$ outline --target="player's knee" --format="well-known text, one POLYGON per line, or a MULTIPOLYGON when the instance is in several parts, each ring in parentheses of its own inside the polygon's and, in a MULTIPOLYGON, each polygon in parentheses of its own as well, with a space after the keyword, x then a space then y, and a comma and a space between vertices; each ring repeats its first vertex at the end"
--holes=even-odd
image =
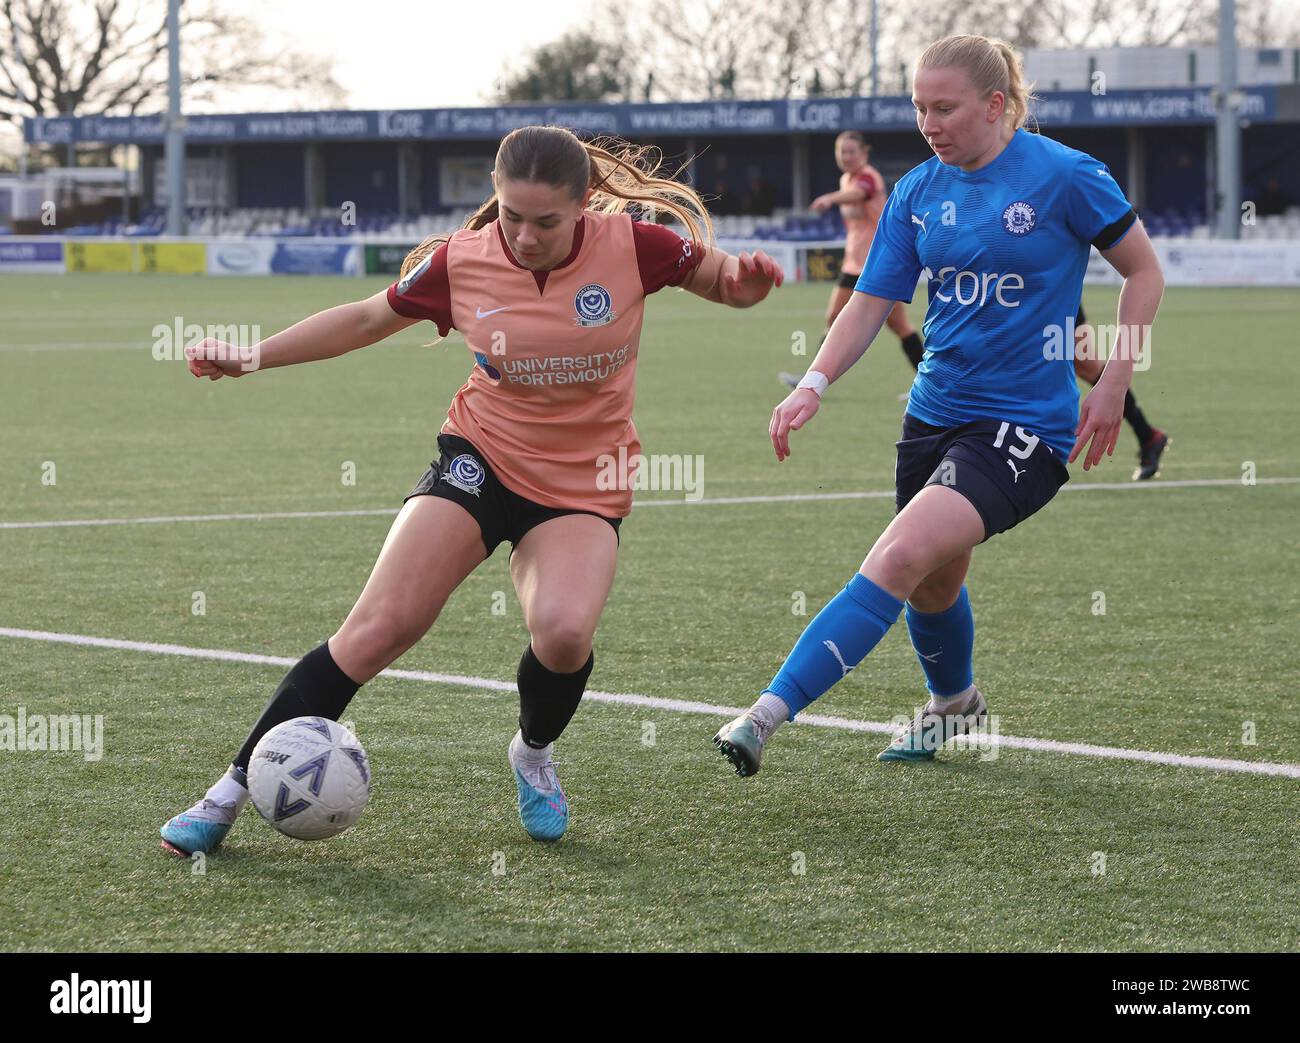
POLYGON ((884 544, 874 547, 868 559, 878 571, 882 573, 889 586, 896 588, 901 587, 912 588, 924 574, 919 567, 920 554, 918 548, 903 535, 884 544))
POLYGON ((591 654, 593 631, 588 624, 571 613, 557 612, 544 614, 530 623, 530 635, 534 653, 546 668, 556 673, 571 673, 583 668, 591 654))
POLYGON ((373 675, 388 666, 418 641, 426 628, 422 622, 391 610, 378 610, 350 616, 335 636, 334 642, 338 645, 340 655, 349 660, 355 670, 373 675))

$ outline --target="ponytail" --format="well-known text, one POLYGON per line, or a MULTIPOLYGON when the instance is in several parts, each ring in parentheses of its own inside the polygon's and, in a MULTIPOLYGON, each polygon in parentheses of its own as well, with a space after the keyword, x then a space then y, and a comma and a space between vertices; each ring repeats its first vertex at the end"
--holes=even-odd
MULTIPOLYGON (((713 242, 714 234, 711 218, 699 194, 691 186, 661 174, 662 154, 654 146, 640 146, 612 138, 599 138, 585 143, 565 128, 550 126, 531 126, 515 129, 502 140, 493 166, 498 178, 536 182, 567 189, 576 201, 591 191, 587 209, 602 214, 622 214, 635 204, 640 214, 653 215, 660 211, 668 212, 685 226, 688 238, 701 243, 713 242)), ((404 277, 451 237, 448 233, 436 233, 425 239, 405 257, 399 274, 404 277)), ((462 228, 477 231, 499 218, 499 203, 495 193, 465 223, 462 228)))
POLYGON ((964 69, 982 98, 987 98, 995 91, 1001 91, 1005 98, 1004 118, 1014 131, 1033 122, 1029 112, 1030 103, 1037 97, 1026 81, 1020 56, 1011 45, 1002 40, 976 35, 952 35, 944 38, 928 46, 917 63, 917 69, 955 67, 964 69))

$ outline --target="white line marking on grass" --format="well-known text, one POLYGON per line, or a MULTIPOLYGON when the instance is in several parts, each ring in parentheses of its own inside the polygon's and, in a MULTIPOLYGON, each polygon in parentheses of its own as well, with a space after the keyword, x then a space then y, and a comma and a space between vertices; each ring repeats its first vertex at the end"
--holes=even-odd
MULTIPOLYGON (((791 502, 879 499, 893 499, 896 491, 892 490, 808 494, 785 494, 703 499, 694 501, 670 499, 640 500, 634 502, 634 507, 673 506, 689 506, 791 502)), ((1242 485, 1240 478, 1193 479, 1158 482, 1153 481, 1135 482, 1092 482, 1073 485, 1067 483, 1060 491, 1122 491, 1163 488, 1229 487, 1242 485)), ((1257 478, 1255 485, 1288 485, 1300 483, 1300 477, 1257 478)))
POLYGON ((0 529, 17 529, 156 524, 194 522, 278 520, 283 519, 309 519, 335 517, 396 515, 398 509, 392 508, 373 509, 210 514, 202 515, 151 516, 130 518, 85 519, 21 522, 0 522, 0 529))
MULTIPOLYGON (((1261 762, 1126 749, 1089 744, 999 735, 980 738, 1007 748, 1149 763, 1178 767, 1300 779, 1300 764, 1261 762)), ((1 637, 192 658, 288 667, 297 663, 296 658, 52 632, 0 627, 1 637)), ((720 717, 736 717, 744 709, 702 702, 626 693, 587 691, 583 697, 593 701, 720 717)), ((414 670, 388 669, 379 674, 383 677, 512 693, 517 690, 514 683, 479 677, 414 670)), ((801 714, 795 724, 862 733, 894 734, 896 728, 892 724, 813 714, 801 714)))
MULTIPOLYGON (((398 508, 205 514, 122 518, 0 522, 0 530, 69 527, 232 521, 250 521, 396 515, 398 508)), ((894 490, 801 494, 785 494, 713 498, 694 501, 671 499, 636 500, 633 508, 673 506, 698 506, 884 499, 894 499, 894 490)), ((1116 491, 1241 486, 1240 478, 1194 479, 1160 482, 1134 482, 1066 484, 1061 491, 1116 491)), ((1256 485, 1291 485, 1300 483, 1300 477, 1257 478, 1256 485)))

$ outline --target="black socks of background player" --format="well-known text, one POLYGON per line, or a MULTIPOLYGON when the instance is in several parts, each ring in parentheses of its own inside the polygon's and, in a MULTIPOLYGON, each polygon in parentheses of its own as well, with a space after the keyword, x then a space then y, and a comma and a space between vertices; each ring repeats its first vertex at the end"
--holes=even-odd
POLYGON ((291 669, 281 682, 233 762, 233 767, 246 771, 254 748, 259 740, 276 725, 300 716, 317 716, 337 721, 360 686, 344 673, 334 660, 326 642, 308 653, 291 669))
POLYGON ((551 671, 537 658, 530 643, 521 659, 517 676, 520 704, 519 726, 525 743, 535 749, 542 749, 559 737, 575 714, 594 664, 594 651, 589 657, 585 665, 573 673, 564 674, 551 671))
POLYGON ((904 352, 914 369, 918 369, 924 355, 923 341, 919 333, 914 332, 901 339, 901 345, 904 352))
POLYGON ((1138 406, 1131 390, 1126 392, 1123 415, 1126 421, 1131 425, 1140 445, 1145 446, 1151 441, 1155 434, 1154 430, 1149 424, 1142 411, 1138 406))

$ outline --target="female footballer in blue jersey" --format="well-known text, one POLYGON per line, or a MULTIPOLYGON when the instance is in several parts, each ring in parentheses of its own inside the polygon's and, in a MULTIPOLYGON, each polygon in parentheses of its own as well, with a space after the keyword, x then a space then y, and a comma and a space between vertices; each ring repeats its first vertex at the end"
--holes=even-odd
POLYGON ((838 318, 799 387, 774 410, 769 433, 779 461, 790 455, 788 436, 816 416, 822 392, 863 356, 897 300, 910 302, 920 276, 928 279, 929 301, 924 329, 928 352, 911 389, 897 448, 895 518, 873 545, 860 569, 808 626, 754 706, 719 731, 713 740, 743 777, 758 772, 763 747, 780 724, 803 710, 861 662, 903 612, 931 699, 883 753, 881 760, 929 760, 945 741, 976 726, 987 713, 986 700, 973 682, 974 621, 964 582, 974 548, 1039 511, 1069 478, 1065 464, 1082 456, 1085 471, 1115 449, 1133 369, 1158 308, 1165 284, 1156 256, 1131 204, 1099 160, 1025 129, 1029 96, 1018 57, 1009 44, 962 34, 933 43, 917 62, 913 93, 919 129, 936 155, 900 179, 885 208, 853 297, 838 318), (1120 342, 1080 409, 1071 353, 1058 348, 1078 307, 1091 244, 1125 279, 1118 306, 1118 325, 1133 335, 1120 342))

